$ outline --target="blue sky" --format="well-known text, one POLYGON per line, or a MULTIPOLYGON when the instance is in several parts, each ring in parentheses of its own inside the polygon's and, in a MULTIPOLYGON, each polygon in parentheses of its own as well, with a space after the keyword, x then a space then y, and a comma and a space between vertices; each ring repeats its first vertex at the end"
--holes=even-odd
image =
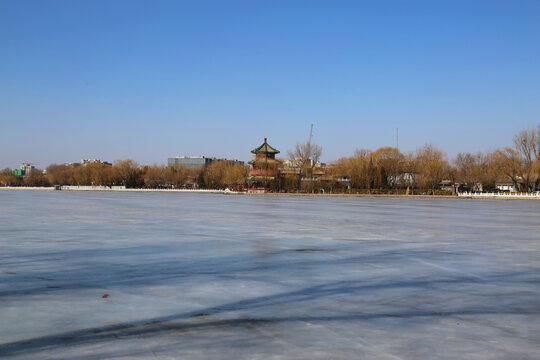
POLYGON ((17 166, 24 161, 38 163, 40 167, 87 158, 110 160, 130 158, 145 164, 164 164, 170 155, 202 155, 250 160, 250 150, 260 145, 264 137, 285 156, 288 149, 307 138, 310 124, 314 123, 314 141, 323 147, 323 161, 352 155, 355 149, 395 145, 398 127, 400 151, 412 151, 426 143, 434 143, 453 157, 458 152, 488 151, 511 145, 514 133, 540 123, 540 1, 252 1, 0 1, 0 168, 17 166))

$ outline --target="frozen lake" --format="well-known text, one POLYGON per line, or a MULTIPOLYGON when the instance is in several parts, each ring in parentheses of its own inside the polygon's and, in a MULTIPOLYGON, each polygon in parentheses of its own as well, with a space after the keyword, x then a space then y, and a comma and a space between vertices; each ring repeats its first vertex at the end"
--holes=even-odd
POLYGON ((540 200, 497 200, 243 196, 198 194, 16 191, 0 191, 0 358, 8 359, 390 359, 540 359, 540 200))

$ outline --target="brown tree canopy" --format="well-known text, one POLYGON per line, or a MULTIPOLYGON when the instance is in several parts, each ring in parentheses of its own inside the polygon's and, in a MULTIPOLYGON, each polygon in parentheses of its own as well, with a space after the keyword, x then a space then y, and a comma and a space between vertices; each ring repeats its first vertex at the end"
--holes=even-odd
POLYGON ((432 144, 427 144, 420 148, 416 151, 415 165, 415 169, 419 176, 420 187, 433 190, 437 188, 449 171, 449 165, 446 159, 446 154, 432 144))
POLYGON ((219 161, 213 163, 205 168, 203 178, 207 187, 214 188, 225 188, 230 185, 244 184, 249 171, 249 167, 242 165, 235 165, 229 161, 219 161))

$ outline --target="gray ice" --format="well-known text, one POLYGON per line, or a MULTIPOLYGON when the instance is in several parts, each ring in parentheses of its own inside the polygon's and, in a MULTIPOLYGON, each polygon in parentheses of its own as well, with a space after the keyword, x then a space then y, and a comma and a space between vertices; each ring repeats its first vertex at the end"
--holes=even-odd
POLYGON ((496 200, 249 196, 198 194, 0 191, 0 359, 456 359, 540 359, 540 201, 496 200))

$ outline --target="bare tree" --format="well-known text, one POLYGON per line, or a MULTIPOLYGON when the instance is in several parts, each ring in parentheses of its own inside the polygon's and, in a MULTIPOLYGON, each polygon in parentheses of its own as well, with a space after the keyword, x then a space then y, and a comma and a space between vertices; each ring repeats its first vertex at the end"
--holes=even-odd
POLYGON ((22 185, 22 179, 14 174, 13 173, 11 169, 7 168, 0 171, 0 186, 18 186, 22 185))
POLYGON ((351 190, 353 189, 370 189, 371 175, 369 165, 371 158, 371 151, 364 149, 357 149, 352 157, 339 159, 333 166, 333 170, 334 176, 343 177, 347 177, 350 181, 351 190))
POLYGON ((44 175, 42 170, 37 169, 33 168, 34 169, 31 169, 29 174, 24 178, 24 185, 27 186, 33 186, 38 187, 45 186, 49 186, 48 178, 44 175))
POLYGON ((435 189, 442 180, 449 168, 446 158, 446 154, 440 150, 435 145, 427 144, 417 150, 416 156, 417 170, 419 171, 423 185, 426 189, 430 189, 434 192, 435 189))
MULTIPOLYGON (((526 162, 532 162, 535 158, 538 159, 540 158, 539 148, 538 147, 540 143, 539 135, 537 129, 527 129, 522 131, 515 135, 513 139, 516 150, 521 154, 526 162)), ((540 131, 540 124, 539 129, 540 131)))
POLYGON ((380 148, 373 153, 373 157, 376 165, 382 170, 384 170, 384 174, 386 175, 386 181, 390 187, 394 187, 398 184, 399 178, 404 171, 405 165, 405 158, 403 154, 401 154, 397 148, 389 147, 380 148))
POLYGON ((115 162, 112 169, 114 177, 116 183, 124 185, 129 188, 137 187, 141 185, 144 181, 141 176, 141 172, 139 164, 134 161, 130 159, 125 160, 120 160, 115 162))
POLYGON ((535 189, 538 183, 539 176, 538 171, 538 167, 536 163, 540 158, 540 151, 539 147, 540 143, 540 135, 537 129, 527 129, 520 132, 514 136, 514 144, 515 148, 521 157, 522 169, 521 177, 528 191, 531 191, 535 189))
POLYGON ((307 165, 312 166, 319 162, 320 158, 322 154, 322 147, 316 144, 310 144, 306 143, 297 143, 293 151, 288 151, 288 156, 290 161, 297 166, 301 168, 307 165))
POLYGON ((523 172, 523 165, 521 157, 518 151, 508 147, 507 147, 502 150, 498 150, 490 155, 491 160, 491 164, 495 172, 500 176, 502 175, 511 180, 516 188, 519 188, 520 179, 523 172))
POLYGON ((145 186, 151 188, 156 188, 169 187, 172 182, 172 176, 171 169, 165 166, 160 166, 155 164, 152 166, 145 166, 143 169, 143 178, 145 186))
POLYGON ((456 168, 456 176, 458 181, 466 185, 470 191, 477 190, 478 184, 482 184, 486 171, 484 166, 485 162, 485 157, 480 153, 475 154, 467 153, 458 153, 454 161, 456 168))
POLYGON ((293 151, 288 151, 288 156, 291 163, 293 167, 298 169, 298 179, 297 188, 299 188, 303 179, 309 179, 310 185, 312 181, 313 168, 319 161, 322 154, 322 147, 316 144, 313 144, 309 142, 305 143, 297 143, 293 151))

